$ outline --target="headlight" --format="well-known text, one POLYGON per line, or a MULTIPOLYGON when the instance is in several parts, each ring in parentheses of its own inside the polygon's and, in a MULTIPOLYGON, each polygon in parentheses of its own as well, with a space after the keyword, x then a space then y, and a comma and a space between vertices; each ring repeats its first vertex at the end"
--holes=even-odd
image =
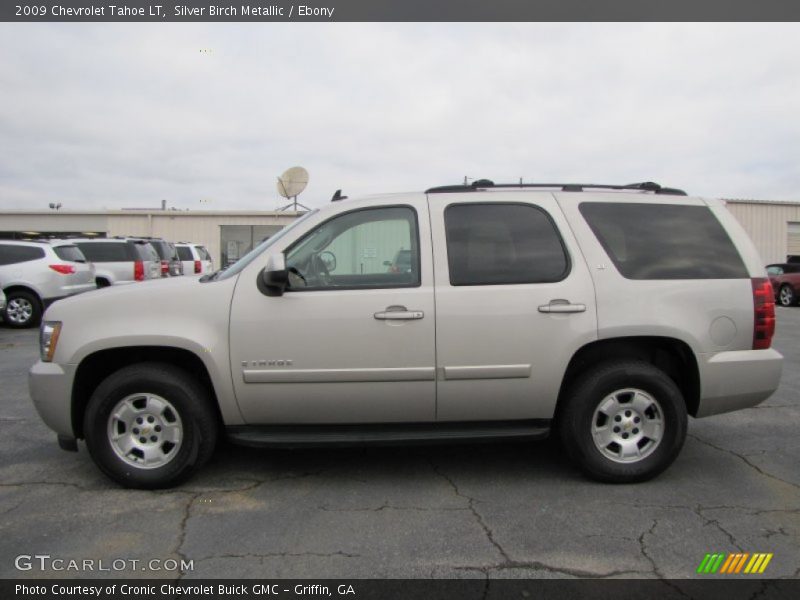
POLYGON ((40 357, 43 362, 51 362, 56 349, 62 325, 62 323, 57 321, 47 321, 42 323, 40 330, 40 357))

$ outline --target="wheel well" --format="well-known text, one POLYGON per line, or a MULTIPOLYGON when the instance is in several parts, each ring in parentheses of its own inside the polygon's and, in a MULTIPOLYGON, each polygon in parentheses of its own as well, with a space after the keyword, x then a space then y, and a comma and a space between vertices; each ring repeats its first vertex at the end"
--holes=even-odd
POLYGON ((142 346, 118 348, 99 351, 84 358, 77 369, 72 390, 72 411, 71 418, 73 430, 77 438, 84 438, 83 417, 89 401, 94 391, 103 380, 119 369, 140 362, 160 362, 177 366, 195 377, 207 388, 218 416, 221 420, 215 391, 208 371, 201 359, 190 351, 172 347, 142 346))
POLYGON ((110 286, 111 284, 108 278, 104 277, 96 277, 96 283, 98 287, 103 286, 110 286))
POLYGON ((41 307, 43 307, 43 303, 41 298, 38 293, 34 290, 26 286, 22 285, 10 285, 4 289, 4 294, 8 295, 16 291, 21 291, 26 292, 32 294, 37 301, 41 307))
POLYGON ((556 419, 559 407, 570 386, 588 369, 599 363, 611 360, 636 359, 650 363, 662 370, 674 381, 682 393, 689 414, 694 416, 698 410, 700 389, 698 365, 694 354, 687 344, 677 339, 660 337, 627 337, 595 341, 580 348, 571 359, 562 381, 556 408, 556 419))

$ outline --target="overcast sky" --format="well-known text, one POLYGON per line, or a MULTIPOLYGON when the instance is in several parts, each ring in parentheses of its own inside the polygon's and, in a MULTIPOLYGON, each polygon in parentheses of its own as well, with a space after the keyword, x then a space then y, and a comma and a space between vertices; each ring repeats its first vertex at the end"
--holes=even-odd
POLYGON ((51 24, 4 24, 0 24, 0 208, 46 208, 49 202, 62 202, 64 209, 155 207, 165 198, 170 206, 197 209, 274 209, 282 203, 275 190, 276 176, 292 165, 307 167, 311 180, 300 201, 313 207, 326 203, 337 187, 348 195, 415 190, 463 181, 464 176, 502 181, 566 181, 618 183, 652 180, 703 196, 800 200, 800 25, 796 24, 51 24))

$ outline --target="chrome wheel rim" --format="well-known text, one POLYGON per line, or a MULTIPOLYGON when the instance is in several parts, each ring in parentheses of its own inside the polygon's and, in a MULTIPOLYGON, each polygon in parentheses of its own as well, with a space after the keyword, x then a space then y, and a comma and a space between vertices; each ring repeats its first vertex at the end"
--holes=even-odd
POLYGON ((785 286, 780 290, 780 300, 782 305, 787 306, 791 304, 793 300, 793 294, 791 289, 785 286))
POLYGON ((34 307, 30 301, 24 298, 14 298, 8 302, 6 310, 6 317, 12 322, 18 324, 24 324, 32 318, 34 307))
POLYGON ((645 391, 634 388, 626 388, 615 391, 603 398, 594 412, 591 431, 594 444, 603 456, 617 463, 633 463, 643 460, 652 454, 660 444, 663 438, 664 426, 664 418, 662 409, 658 401, 645 391))
POLYGON ((127 464, 140 469, 153 469, 161 467, 172 461, 180 449, 183 438, 182 422, 177 411, 171 403, 158 395, 147 393, 140 393, 130 395, 118 402, 109 416, 107 432, 109 442, 116 455, 127 464))

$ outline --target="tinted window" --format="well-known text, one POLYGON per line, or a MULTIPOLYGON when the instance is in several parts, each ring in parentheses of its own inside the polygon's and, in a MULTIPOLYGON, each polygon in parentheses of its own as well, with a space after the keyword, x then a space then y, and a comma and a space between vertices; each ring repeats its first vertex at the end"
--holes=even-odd
POLYGON ((16 264, 39 259, 45 256, 44 249, 39 247, 25 246, 20 246, 9 244, 0 244, 0 265, 16 264))
POLYGON ((530 205, 493 203, 452 205, 445 210, 448 261, 451 285, 485 285, 539 283, 559 281, 565 277, 569 267, 568 259, 561 238, 549 216, 542 209, 530 205))
POLYGON ((143 242, 134 242, 133 245, 137 254, 137 260, 152 261, 160 262, 160 257, 159 255, 151 243, 143 242))
POLYGON ((190 248, 185 246, 178 246, 176 247, 179 259, 183 261, 193 261, 193 256, 190 248))
POLYGON ((634 203, 582 203, 579 209, 621 274, 628 279, 720 279, 747 278, 748 274, 742 260, 723 227, 708 207, 634 203))
POLYGON ((204 246, 195 246, 195 248, 199 254, 199 255, 202 260, 206 260, 210 261, 211 259, 210 255, 204 246))
POLYGON ((88 242, 84 243, 78 242, 77 245, 86 259, 92 262, 126 262, 134 260, 130 255, 126 242, 112 242, 88 242))
POLYGON ((784 273, 784 269, 782 267, 778 266, 768 266, 767 269, 767 274, 775 276, 780 275, 784 273))
POLYGON ((155 250, 159 258, 164 260, 168 260, 171 256, 171 252, 167 243, 162 241, 150 241, 149 243, 155 250))
POLYGON ((63 260, 74 262, 86 262, 85 256, 77 246, 57 246, 53 248, 56 255, 63 260))
POLYGON ((286 252, 286 263, 290 271, 290 289, 379 288, 404 287, 419 285, 420 277, 416 214, 412 209, 404 207, 391 207, 355 211, 330 219, 313 230, 286 252), (403 249, 410 252, 410 267, 402 272, 387 272, 387 266, 403 249))

